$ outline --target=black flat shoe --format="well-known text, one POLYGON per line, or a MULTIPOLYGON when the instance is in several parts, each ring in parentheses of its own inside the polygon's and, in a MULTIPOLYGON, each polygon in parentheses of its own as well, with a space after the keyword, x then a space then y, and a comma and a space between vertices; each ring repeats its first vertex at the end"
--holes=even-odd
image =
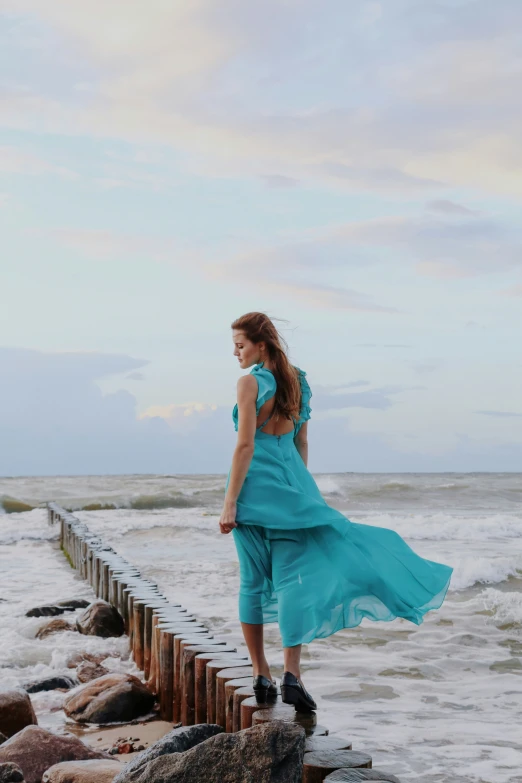
POLYGON ((317 709, 317 705, 311 696, 295 676, 290 672, 284 672, 281 681, 281 696, 283 703, 294 705, 297 712, 309 712, 317 709))
POLYGON ((275 701, 278 693, 276 683, 261 675, 259 675, 253 678, 253 688, 256 699, 259 704, 265 704, 271 701, 275 701))

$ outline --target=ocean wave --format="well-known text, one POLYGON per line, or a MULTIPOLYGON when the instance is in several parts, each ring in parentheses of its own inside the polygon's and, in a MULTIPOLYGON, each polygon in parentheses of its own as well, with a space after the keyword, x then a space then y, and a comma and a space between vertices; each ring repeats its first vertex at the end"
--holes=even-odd
MULTIPOLYGON (((190 489, 171 492, 151 494, 140 494, 134 497, 124 496, 115 497, 110 500, 96 500, 78 499, 72 502, 58 498, 56 502, 70 512, 83 511, 99 511, 123 509, 142 510, 155 510, 173 508, 196 508, 222 501, 224 494, 224 482, 223 486, 216 489, 190 489)), ((28 512, 38 508, 45 508, 46 503, 40 503, 32 505, 22 500, 4 495, 0 497, 0 514, 11 514, 28 512)))
POLYGON ((508 592, 502 591, 492 588, 487 588, 481 595, 485 608, 494 613, 494 618, 495 624, 500 624, 503 626, 517 625, 522 625, 522 597, 520 592, 508 592))
MULTIPOLYGON (((480 584, 497 584, 505 581, 512 577, 522 578, 522 557, 492 559, 487 557, 462 557, 453 559, 451 564, 454 570, 451 580, 451 590, 462 590, 480 584)), ((522 594, 518 593, 518 600, 522 605, 522 594)))
POLYGON ((351 517, 352 521, 360 521, 366 524, 391 528, 395 530, 405 538, 413 540, 430 540, 434 541, 453 540, 469 540, 470 536, 476 541, 522 538, 522 517, 518 515, 506 514, 494 514, 479 516, 461 516, 441 512, 433 514, 413 514, 409 515, 399 514, 357 514, 351 517))

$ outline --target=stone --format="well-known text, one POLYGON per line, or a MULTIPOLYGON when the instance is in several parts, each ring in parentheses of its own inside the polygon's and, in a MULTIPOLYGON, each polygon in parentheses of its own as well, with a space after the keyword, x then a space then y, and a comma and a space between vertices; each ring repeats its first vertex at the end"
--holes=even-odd
POLYGON ((100 664, 89 661, 84 661, 77 667, 76 671, 78 679, 81 683, 86 683, 110 673, 108 669, 100 664))
POLYGON ((68 659, 67 666, 69 668, 74 668, 78 666, 85 661, 91 662, 99 665, 108 657, 107 654, 101 653, 95 654, 84 652, 79 652, 71 655, 72 656, 68 659))
POLYGON ((213 724, 198 724, 193 726, 176 728, 157 741, 137 757, 126 764, 124 770, 119 774, 113 783, 130 783, 140 777, 144 767, 154 759, 170 754, 185 752, 213 736, 223 733, 223 727, 213 724))
POLYGON ((9 762, 5 763, 0 763, 0 783, 24 783, 24 777, 21 768, 16 764, 9 762))
POLYGON ((96 601, 89 606, 80 616, 76 622, 76 626, 79 632, 86 635, 94 635, 106 638, 109 637, 118 637, 124 635, 124 623, 123 619, 115 607, 103 601, 96 601))
POLYGON ((115 722, 126 722, 146 715, 153 707, 155 701, 154 697, 144 684, 136 677, 128 674, 110 673, 78 687, 65 697, 63 707, 67 716, 81 723, 92 723, 103 724, 115 722))
POLYGON ((78 685, 78 681, 70 677, 64 676, 54 676, 56 677, 51 677, 25 684, 24 687, 27 693, 37 693, 39 692, 60 689, 70 690, 78 685))
POLYGON ((42 639, 56 632, 71 631, 77 631, 76 627, 65 620, 58 618, 51 621, 43 626, 37 631, 36 636, 37 639, 42 639))
POLYGON ((55 764, 46 771, 43 776, 42 783, 111 783, 115 777, 121 770, 122 766, 118 761, 98 760, 85 760, 81 761, 72 761, 55 764))
POLYGON ((97 751, 87 746, 80 740, 72 736, 58 736, 38 726, 28 726, 13 736, 0 747, 0 762, 12 762, 21 768, 26 783, 40 783, 44 772, 52 766, 63 761, 71 761, 89 759, 110 759, 108 755, 101 751, 97 751))
POLYGON ((27 726, 37 724, 37 719, 29 696, 25 690, 19 689, 0 692, 0 732, 8 738, 13 736, 27 726))
POLYGON ((62 614, 68 611, 74 611, 77 609, 89 607, 89 602, 84 599, 71 599, 68 600, 57 602, 51 605, 44 605, 32 608, 26 613, 26 617, 54 616, 62 614))
POLYGON ((120 774, 116 780, 120 783, 127 780, 133 783, 193 783, 198 780, 207 783, 243 783, 250 780, 259 783, 301 783, 305 740, 305 730, 296 724, 279 721, 275 721, 233 733, 221 733, 206 740, 185 752, 162 755, 142 765, 131 777, 125 778, 120 774))

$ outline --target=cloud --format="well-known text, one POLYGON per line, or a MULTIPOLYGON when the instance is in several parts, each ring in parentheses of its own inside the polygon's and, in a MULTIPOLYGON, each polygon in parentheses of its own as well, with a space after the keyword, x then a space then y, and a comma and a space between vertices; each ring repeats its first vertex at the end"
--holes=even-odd
MULTIPOLYGON (((340 410, 353 407, 383 410, 389 409, 393 404, 392 397, 405 391, 422 390, 422 386, 407 387, 395 386, 390 386, 371 389, 360 392, 340 392, 338 387, 324 387, 316 385, 313 392, 314 410, 323 411, 340 410)), ((366 382, 356 382, 361 384, 366 382)))
POLYGON ((480 212, 476 210, 472 210, 464 206, 448 200, 440 199, 442 200, 435 200, 428 202, 426 206, 428 210, 439 213, 449 215, 475 216, 480 214, 480 212))
MULTIPOLYGON (((184 150, 192 159, 188 164, 212 171, 213 166, 238 176, 263 177, 269 169, 283 178, 324 182, 341 187, 410 194, 440 188, 440 183, 520 196, 522 110, 518 98, 522 69, 518 37, 522 16, 519 0, 496 0, 494 13, 488 0, 449 4, 428 0, 413 11, 401 0, 377 4, 360 1, 325 0, 320 6, 311 0, 280 4, 279 0, 246 3, 235 0, 165 3, 153 0, 145 7, 139 3, 51 0, 4 0, 9 19, 38 20, 29 35, 54 39, 54 48, 33 46, 31 66, 12 76, 0 104, 7 127, 77 135, 122 139, 135 143, 158 142, 184 150), (44 79, 46 72, 65 62, 65 51, 71 64, 58 79, 44 79)), ((21 45, 24 31, 13 33, 21 45)))
POLYGON ((56 241, 63 246, 84 256, 100 260, 133 256, 143 256, 159 262, 177 262, 182 251, 182 245, 174 238, 132 233, 125 234, 107 230, 59 227, 44 229, 30 229, 27 233, 48 237, 56 241))
POLYGON ((0 172, 7 173, 14 173, 33 176, 45 174, 57 174, 61 179, 72 180, 77 179, 79 175, 75 172, 68 168, 60 165, 53 164, 37 155, 14 146, 0 146, 0 172))
MULTIPOLYGON (((231 416, 232 406, 220 406, 208 401, 152 406, 140 414, 134 396, 125 390, 103 395, 96 381, 121 374, 125 375, 147 364, 146 360, 116 354, 82 353, 49 353, 11 348, 0 348, 0 363, 3 381, 0 388, 0 475, 89 475, 155 473, 228 473, 236 439, 231 416)), ((359 471, 522 470, 522 444, 473 440, 464 434, 457 435, 455 447, 435 455, 417 445, 413 449, 397 448, 388 437, 373 433, 357 432, 346 414, 336 416, 336 411, 346 408, 362 407, 385 412, 393 403, 393 398, 409 388, 396 386, 384 386, 359 392, 344 391, 366 381, 357 381, 345 386, 324 387, 314 386, 312 422, 309 431, 310 469, 315 472, 359 471)))
MULTIPOLYGON (((240 276, 252 276, 259 265, 276 281, 289 273, 300 276, 318 273, 324 278, 325 270, 342 270, 380 264, 407 264, 422 276, 455 279, 522 269, 522 230, 517 226, 511 226, 498 219, 467 213, 453 212, 448 214, 393 215, 343 223, 308 232, 303 239, 255 249, 240 254, 228 261, 213 265, 210 274, 234 279, 240 276)), ((371 305, 376 310, 392 312, 395 308, 384 305, 371 305)), ((357 297, 353 298, 354 291, 344 297, 350 310, 350 300, 357 305, 357 297)), ((365 308, 354 306, 353 309, 370 309, 370 302, 367 296, 365 308)), ((281 289, 286 287, 285 281, 281 280, 281 289)))
POLYGON ((476 413, 492 417, 501 418, 522 418, 522 413, 504 411, 486 410, 477 410, 476 413))
POLYGON ((262 178, 268 188, 275 189, 281 189, 297 187, 300 182, 296 179, 291 177, 280 175, 264 175, 262 178))
POLYGON ((522 297, 522 284, 516 284, 499 292, 504 296, 517 297, 522 297))
POLYGON ((139 417, 135 397, 125 390, 103 395, 96 382, 147 365, 148 361, 124 355, 91 353, 51 353, 0 347, 0 364, 3 381, 0 388, 0 475, 58 475, 151 472, 215 472, 219 464, 224 472, 226 458, 233 450, 234 434, 230 410, 213 408, 209 417, 206 405, 200 410, 192 403, 192 412, 196 420, 201 413, 198 427, 186 427, 189 416, 180 421, 173 413, 165 418, 164 408, 151 409, 139 417))

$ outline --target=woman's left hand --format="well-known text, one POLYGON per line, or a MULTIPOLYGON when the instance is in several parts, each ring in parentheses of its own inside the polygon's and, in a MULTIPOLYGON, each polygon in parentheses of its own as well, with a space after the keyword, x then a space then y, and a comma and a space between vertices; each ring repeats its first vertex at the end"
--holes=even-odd
POLYGON ((224 506, 219 522, 220 530, 221 534, 227 534, 231 532, 233 528, 237 527, 236 518, 236 503, 228 502, 224 506))

